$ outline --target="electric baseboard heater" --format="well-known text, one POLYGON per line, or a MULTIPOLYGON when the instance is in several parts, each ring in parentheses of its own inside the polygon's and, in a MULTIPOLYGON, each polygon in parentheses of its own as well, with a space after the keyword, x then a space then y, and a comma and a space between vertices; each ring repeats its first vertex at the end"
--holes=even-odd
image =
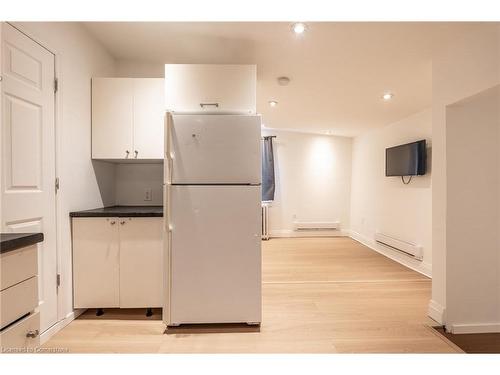
POLYGON ((337 230, 341 224, 337 221, 331 222, 312 222, 296 221, 292 224, 294 224, 294 231, 316 230, 320 231, 321 230, 337 230))
POLYGON ((423 260, 423 249, 421 246, 406 242, 384 234, 379 232, 375 233, 375 240, 379 243, 384 245, 390 248, 398 251, 418 260, 423 260))

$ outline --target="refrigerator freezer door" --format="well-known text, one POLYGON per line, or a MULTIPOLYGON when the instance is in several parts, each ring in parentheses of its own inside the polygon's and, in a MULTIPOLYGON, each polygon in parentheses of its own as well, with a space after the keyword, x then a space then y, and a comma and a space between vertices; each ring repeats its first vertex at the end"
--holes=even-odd
POLYGON ((256 323, 261 321, 261 283, 260 186, 171 186, 171 210, 170 214, 172 230, 170 257, 170 292, 169 325, 192 323, 224 323, 249 322, 256 323))
POLYGON ((168 155, 171 159, 171 184, 259 184, 261 180, 261 152, 260 148, 261 126, 261 117, 257 115, 177 115, 171 115, 168 155))

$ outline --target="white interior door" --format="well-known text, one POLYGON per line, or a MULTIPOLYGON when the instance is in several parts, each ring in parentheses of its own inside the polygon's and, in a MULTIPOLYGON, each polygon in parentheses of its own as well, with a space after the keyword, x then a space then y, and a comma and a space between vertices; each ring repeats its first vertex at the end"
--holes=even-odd
POLYGON ((170 223, 172 230, 170 257, 171 282, 170 295, 170 324, 201 323, 261 322, 261 281, 260 186, 171 186, 170 223))
POLYGON ((260 149, 261 129, 261 119, 259 115, 172 115, 171 133, 169 149, 173 155, 172 178, 172 184, 210 184, 214 183, 223 184, 258 184, 261 180, 261 153, 260 149))
POLYGON ((1 89, 2 111, 2 144, 1 189, 2 208, 1 229, 6 232, 44 232, 44 242, 38 245, 39 273, 40 320, 42 332, 57 322, 57 289, 56 280, 57 268, 55 198, 55 132, 54 109, 54 55, 50 52, 5 22, 2 26, 2 78, 1 89))

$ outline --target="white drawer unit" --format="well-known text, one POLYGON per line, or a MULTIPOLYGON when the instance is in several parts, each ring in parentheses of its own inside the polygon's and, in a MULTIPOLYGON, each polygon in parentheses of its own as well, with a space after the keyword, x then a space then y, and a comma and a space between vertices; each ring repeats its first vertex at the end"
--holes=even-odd
POLYGON ((0 319, 0 329, 4 328, 24 315, 29 313, 35 309, 38 305, 38 280, 36 276, 29 279, 1 291, 0 292, 0 297, 1 305, 0 310, 1 314, 0 319))
POLYGON ((0 331, 0 346, 5 353, 9 353, 9 351, 21 350, 38 347, 40 344, 39 330, 40 324, 39 312, 36 312, 25 317, 15 324, 8 327, 4 330, 0 331))
POLYGON ((164 80, 160 78, 92 78, 92 158, 120 162, 155 161, 163 159, 164 107, 164 80))
POLYGON ((73 235, 74 308, 109 308, 113 307, 128 308, 150 308, 162 306, 162 274, 162 229, 163 217, 74 217, 72 221, 73 235))
POLYGON ((3 290, 32 277, 37 274, 37 245, 32 245, 1 254, 0 270, 1 268, 0 281, 0 290, 3 290))
POLYGON ((212 113, 228 113, 251 114, 256 113, 256 65, 235 65, 199 64, 165 64, 165 110, 180 113, 197 113, 201 112, 212 113))
POLYGON ((24 352, 28 349, 39 345, 40 319, 38 310, 39 306, 38 263, 38 247, 37 243, 43 241, 43 233, 1 233, 0 269, 0 348, 3 353, 16 352, 24 352))

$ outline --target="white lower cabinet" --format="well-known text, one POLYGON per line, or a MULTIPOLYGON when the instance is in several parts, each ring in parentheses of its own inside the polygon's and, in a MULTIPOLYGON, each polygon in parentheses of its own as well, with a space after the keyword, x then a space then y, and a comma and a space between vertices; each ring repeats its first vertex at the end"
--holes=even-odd
POLYGON ((156 307, 161 307, 163 295, 162 290, 163 283, 162 274, 162 220, 158 218, 120 218, 120 301, 119 305, 123 308, 156 307))
POLYGON ((118 218, 73 218, 73 272, 74 308, 104 308, 119 307, 119 247, 118 218))
POLYGON ((125 308, 150 308, 162 306, 162 218, 154 217, 120 217, 94 218, 73 218, 73 264, 74 286, 74 308, 110 308, 114 307, 125 308))

